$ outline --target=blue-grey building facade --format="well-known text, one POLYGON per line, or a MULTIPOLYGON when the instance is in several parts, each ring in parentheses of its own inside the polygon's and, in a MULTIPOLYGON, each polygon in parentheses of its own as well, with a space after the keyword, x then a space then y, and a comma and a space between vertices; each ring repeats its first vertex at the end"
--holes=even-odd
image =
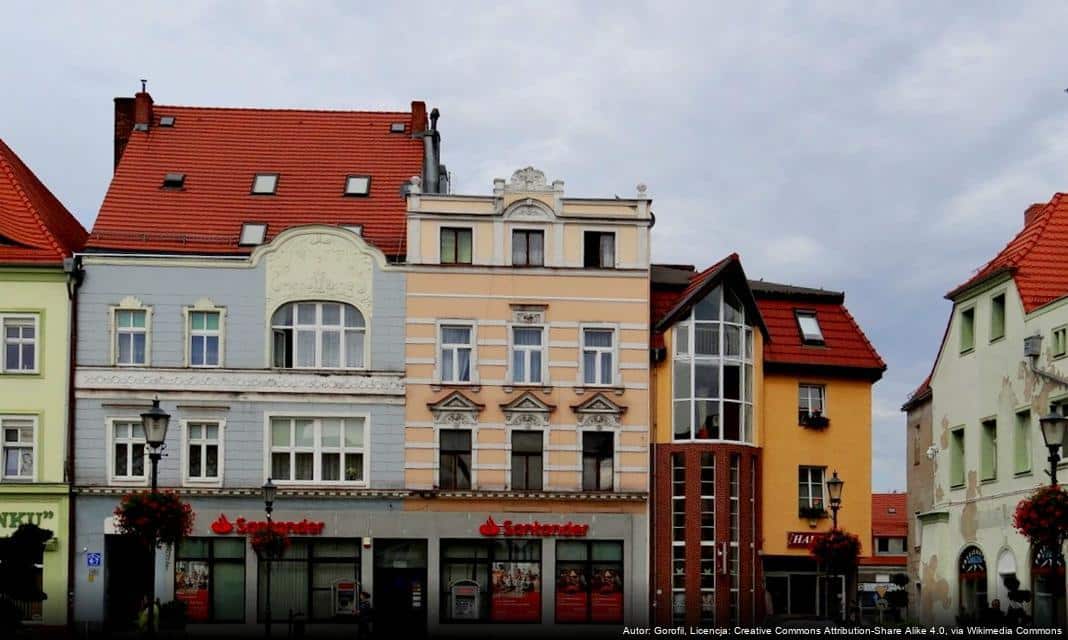
POLYGON ((125 492, 147 489, 151 472, 138 417, 156 397, 171 417, 159 473, 159 487, 180 492, 194 508, 193 536, 179 547, 156 554, 155 591, 160 602, 184 601, 190 622, 256 624, 264 615, 263 571, 243 534, 245 523, 265 520, 261 486, 269 477, 280 488, 273 520, 292 524, 294 545, 276 568, 271 598, 273 617, 336 622, 350 621, 357 589, 373 585, 372 536, 405 536, 406 525, 387 515, 403 509, 405 275, 354 230, 317 225, 288 229, 246 256, 204 257, 157 255, 87 254, 81 258, 86 274, 79 294, 76 372, 74 595, 76 624, 82 629, 122 629, 134 624, 146 586, 145 552, 118 532, 113 513, 125 492))

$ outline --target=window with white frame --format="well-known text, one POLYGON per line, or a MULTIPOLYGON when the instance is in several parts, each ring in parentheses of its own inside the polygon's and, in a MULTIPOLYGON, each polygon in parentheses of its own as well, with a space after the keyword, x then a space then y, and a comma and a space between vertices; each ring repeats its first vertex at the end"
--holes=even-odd
POLYGON ((799 387, 799 421, 803 421, 809 418, 822 416, 825 411, 825 385, 819 384, 813 384, 801 383, 799 387))
POLYGON ((6 416, 0 418, 0 429, 3 435, 2 443, 3 480, 34 480, 36 454, 35 437, 35 419, 31 417, 6 416))
POLYGON ((333 302, 296 302, 283 305, 272 316, 273 366, 281 368, 334 369, 359 369, 365 367, 365 342, 366 326, 363 314, 355 307, 349 304, 333 302))
POLYGON ((146 479, 145 468, 145 461, 146 443, 143 435, 142 424, 138 421, 114 421, 112 429, 112 476, 113 480, 140 481, 146 479))
POLYGON ((441 382, 471 382, 471 364, 473 344, 473 325, 443 324, 440 328, 440 350, 439 373, 441 382))
POLYGON ((608 328, 584 328, 582 338, 582 367, 583 383, 587 385, 612 385, 615 381, 615 330, 608 328))
POLYGON ((38 369, 38 335, 38 316, 33 314, 0 314, 0 323, 3 329, 3 343, 4 349, 3 359, 0 363, 0 372, 7 373, 36 373, 38 369))
POLYGON ((147 365, 147 344, 148 338, 147 309, 123 309, 114 310, 115 330, 115 349, 116 363, 120 365, 147 365))
POLYGON ((220 468, 222 449, 221 427, 219 422, 188 422, 187 427, 187 479, 192 482, 217 482, 220 478, 220 468))
POLYGON ((511 360, 512 372, 512 382, 516 384, 538 384, 542 382, 542 373, 544 358, 544 329, 540 327, 512 327, 512 356, 511 360))
POLYGON ((365 419, 361 417, 306 418, 302 417, 272 417, 270 421, 270 477, 279 482, 306 482, 348 484, 366 483, 366 438, 365 419))
POLYGON ((206 311, 190 310, 188 314, 189 330, 189 364, 194 367, 215 367, 220 365, 221 321, 221 311, 206 311))
POLYGON ((674 440, 720 440, 753 442, 753 331, 741 299, 730 290, 718 285, 696 303, 688 316, 677 324, 674 330, 673 395, 673 426, 674 440))
POLYGON ((825 467, 801 466, 799 470, 799 508, 804 509, 824 509, 824 483, 825 467))

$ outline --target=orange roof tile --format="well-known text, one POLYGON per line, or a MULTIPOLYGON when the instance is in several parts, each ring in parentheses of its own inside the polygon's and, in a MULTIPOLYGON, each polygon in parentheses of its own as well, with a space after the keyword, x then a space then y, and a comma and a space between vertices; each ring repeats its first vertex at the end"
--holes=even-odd
POLYGON ((872 493, 872 536, 906 536, 908 528, 907 499, 907 493, 872 493))
POLYGON ((267 241, 289 227, 308 224, 362 225, 363 236, 389 256, 404 256, 406 203, 402 190, 409 179, 422 173, 423 141, 412 136, 412 112, 331 111, 200 107, 153 105, 153 122, 147 131, 132 131, 90 236, 88 247, 96 250, 153 251, 206 254, 247 253, 252 249, 237 244, 243 222, 267 222, 267 241), (342 196, 346 178, 349 174, 371 175, 370 192, 366 197, 342 196), (256 173, 279 173, 275 195, 250 195, 253 178, 256 173), (165 173, 185 173, 183 189, 161 189, 165 173), (163 115, 176 118, 172 128, 157 125, 163 115), (403 134, 389 131, 393 122, 406 125, 403 134))
POLYGON ((81 225, 4 141, 0 138, 0 264, 62 264, 63 259, 82 248, 87 234, 81 225))

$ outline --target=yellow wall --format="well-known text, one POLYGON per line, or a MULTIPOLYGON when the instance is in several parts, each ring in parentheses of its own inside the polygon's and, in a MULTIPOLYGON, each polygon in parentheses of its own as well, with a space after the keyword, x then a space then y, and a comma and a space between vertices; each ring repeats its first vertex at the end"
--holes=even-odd
POLYGON ((766 374, 764 380, 763 498, 764 554, 808 555, 806 549, 787 549, 787 531, 827 531, 831 526, 830 518, 818 521, 818 527, 810 528, 809 521, 798 516, 798 466, 826 466, 828 475, 836 470, 845 483, 839 519, 839 527, 859 536, 863 545, 862 555, 871 555, 871 382, 864 380, 773 374, 766 374), (798 385, 800 381, 826 385, 826 413, 831 425, 821 431, 798 427, 798 385))

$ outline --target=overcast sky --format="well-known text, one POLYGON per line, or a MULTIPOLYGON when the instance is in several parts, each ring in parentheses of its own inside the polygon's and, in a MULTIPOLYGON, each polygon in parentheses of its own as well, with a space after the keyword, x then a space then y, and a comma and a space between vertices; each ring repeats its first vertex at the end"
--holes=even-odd
POLYGON ((112 97, 133 95, 142 76, 158 104, 405 110, 413 98, 440 108, 445 160, 459 192, 487 193, 494 179, 531 164, 564 181, 571 196, 630 196, 642 181, 655 199, 654 260, 705 265, 737 250, 750 277, 847 291, 847 305, 890 366, 874 395, 874 486, 879 491, 905 488, 903 399, 929 371, 950 308, 941 296, 997 252, 1020 226, 1026 206, 1068 186, 1068 75, 1062 73, 1068 5, 1013 3, 858 3, 711 3, 473 3, 433 2, 323 4, 255 3, 8 3, 0 13, 0 135, 89 228, 106 190, 112 166, 112 97))

